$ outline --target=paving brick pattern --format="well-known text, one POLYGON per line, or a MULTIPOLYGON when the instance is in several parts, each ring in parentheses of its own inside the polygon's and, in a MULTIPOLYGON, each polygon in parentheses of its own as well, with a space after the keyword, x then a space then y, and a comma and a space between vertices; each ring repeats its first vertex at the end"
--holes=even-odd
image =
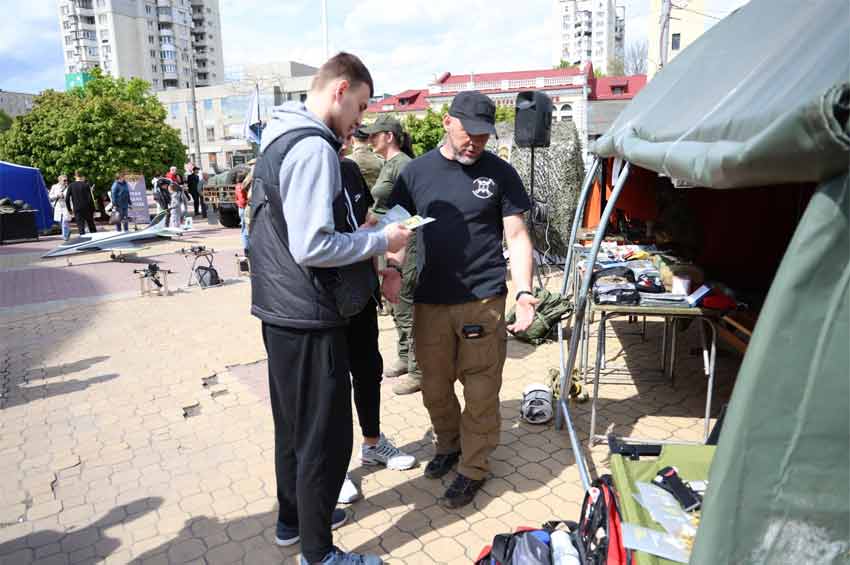
MULTIPOLYGON (((165 297, 130 297, 79 304, 52 302, 53 308, 34 314, 0 310, 0 550, 0 564, 167 563, 296 563, 298 547, 279 549, 273 543, 276 514, 272 424, 259 323, 249 315, 250 287, 244 280, 202 292, 196 289, 165 297)), ((380 553, 388 563, 469 563, 495 534, 557 518, 576 518, 583 494, 566 434, 549 426, 528 426, 517 417, 523 387, 544 380, 548 368, 557 366, 557 344, 534 347, 510 340, 503 387, 501 445, 493 455, 493 476, 471 506, 451 511, 436 504, 450 479, 432 481, 422 477, 422 466, 402 472, 360 466, 356 448, 351 470, 365 497, 348 508, 352 519, 335 533, 335 542, 345 549, 380 553)), ((682 335, 676 386, 640 378, 658 365, 660 322, 650 322, 645 342, 634 324, 614 320, 605 344, 609 365, 621 364, 637 377, 634 383, 603 386, 600 393, 601 429, 612 424, 617 434, 688 440, 701 440, 704 384, 695 326, 682 335)), ((382 392, 382 429, 401 447, 426 462, 433 453, 427 414, 418 395, 395 397, 387 381, 382 392)), ((739 362, 733 355, 718 357, 718 404, 728 396, 739 362)), ((87 265, 86 280, 110 292, 113 270, 126 265, 100 264, 87 265)), ((29 299, 42 300, 60 283, 32 275, 29 299)), ((390 362, 394 357, 394 332, 389 318, 381 318, 381 348, 390 362)), ((218 248, 237 248, 236 234, 209 233, 204 241, 218 248)), ((572 409, 581 437, 586 440, 589 406, 580 404, 572 409)), ((589 454, 596 473, 606 470, 606 449, 599 445, 589 454)), ((0 273, 0 277, 17 272, 14 266, 0 273)))

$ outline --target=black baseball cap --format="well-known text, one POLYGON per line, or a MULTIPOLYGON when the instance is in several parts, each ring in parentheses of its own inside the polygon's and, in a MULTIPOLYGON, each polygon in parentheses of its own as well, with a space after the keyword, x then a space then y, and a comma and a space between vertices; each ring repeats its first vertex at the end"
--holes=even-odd
POLYGON ((353 137, 359 140, 365 140, 369 138, 369 134, 364 131, 363 130, 363 126, 357 128, 353 134, 353 137))
POLYGON ((495 127, 495 118, 496 108, 494 103, 488 96, 476 91, 465 91, 455 96, 448 111, 449 115, 460 120, 466 133, 473 135, 489 134, 498 136, 495 127))

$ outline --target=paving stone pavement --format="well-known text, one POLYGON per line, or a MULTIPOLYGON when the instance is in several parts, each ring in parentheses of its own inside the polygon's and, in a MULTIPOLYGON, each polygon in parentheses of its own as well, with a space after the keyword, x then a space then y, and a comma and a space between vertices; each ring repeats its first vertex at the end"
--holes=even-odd
MULTIPOLYGON (((280 549, 273 544, 276 515, 272 425, 259 323, 249 315, 250 286, 244 278, 215 289, 184 291, 168 297, 117 297, 86 303, 53 302, 43 311, 0 310, 0 537, 0 564, 166 563, 297 563, 298 546, 280 549)), ((576 519, 583 492, 566 434, 550 426, 532 426, 519 421, 521 391, 528 383, 545 381, 546 372, 558 362, 557 343, 534 347, 510 339, 502 389, 502 443, 493 455, 493 476, 470 507, 448 511, 436 503, 449 481, 429 481, 421 470, 432 454, 428 418, 419 394, 396 398, 386 380, 382 392, 382 430, 401 447, 419 458, 420 466, 403 473, 359 465, 359 429, 355 420, 355 447, 351 470, 365 497, 348 508, 352 519, 335 533, 335 543, 344 549, 379 553, 389 563, 469 563, 495 534, 557 518, 576 519)), ((639 376, 635 383, 603 385, 600 392, 600 429, 612 424, 616 433, 666 439, 701 440, 705 390, 695 325, 682 335, 676 385, 639 378, 658 365, 661 321, 649 321, 647 340, 642 339, 635 324, 615 320, 606 337, 606 358, 639 376)), ((728 396, 740 361, 730 354, 719 355, 716 407, 728 396)), ((393 361, 395 333, 389 317, 382 317, 380 341, 387 361, 393 361)), ((572 407, 580 437, 585 441, 590 409, 587 404, 572 407)), ((589 454, 596 474, 606 471, 607 448, 598 445, 589 454)), ((237 246, 237 236, 215 232, 208 235, 216 247, 237 246)), ((96 278, 110 264, 100 264, 88 276, 96 278)))

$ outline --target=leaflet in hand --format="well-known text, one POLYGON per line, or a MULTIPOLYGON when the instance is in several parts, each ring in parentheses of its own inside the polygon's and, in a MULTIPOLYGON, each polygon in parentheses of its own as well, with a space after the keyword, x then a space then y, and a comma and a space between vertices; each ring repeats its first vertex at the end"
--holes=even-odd
POLYGON ((399 223, 412 230, 436 220, 430 217, 424 218, 418 215, 411 216, 402 206, 396 205, 380 218, 377 224, 362 229, 366 231, 381 231, 387 226, 392 223, 399 223))

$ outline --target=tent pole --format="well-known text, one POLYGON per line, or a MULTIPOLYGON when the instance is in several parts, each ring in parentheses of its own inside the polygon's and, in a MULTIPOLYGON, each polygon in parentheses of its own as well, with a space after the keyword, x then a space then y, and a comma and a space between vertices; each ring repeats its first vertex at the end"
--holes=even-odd
POLYGON ((559 416, 556 421, 556 428, 561 429, 565 421, 568 429, 571 445, 585 490, 590 489, 590 483, 585 461, 571 419, 568 406, 569 390, 566 379, 568 375, 572 375, 582 331, 586 308, 589 289, 595 263, 611 215, 617 200, 625 185, 630 169, 630 163, 626 162, 616 182, 611 195, 600 218, 588 259, 588 264, 577 299, 573 329, 570 339, 569 355, 566 366, 561 365, 561 392, 559 400, 560 409, 555 413, 559 416))
MULTIPOLYGON (((563 282, 560 294, 565 297, 572 272, 572 261, 574 254, 573 248, 575 244, 579 227, 582 223, 588 195, 592 189, 593 181, 601 162, 600 157, 594 157, 593 163, 586 174, 580 191, 578 204, 574 216, 570 237, 568 241, 563 282)), ((559 366, 561 370, 560 378, 562 390, 566 380, 563 370, 565 362, 564 347, 563 324, 558 323, 557 332, 559 347, 559 366)), ((556 425, 560 430, 561 415, 560 411, 555 411, 556 425)))
POLYGON ((579 199, 575 213, 567 248, 567 254, 565 264, 565 268, 564 279, 561 291, 562 296, 566 293, 568 285, 569 279, 572 273, 572 260, 574 253, 573 247, 576 242, 578 229, 584 218, 584 212, 586 205, 587 198, 591 190, 594 178, 600 165, 601 159, 595 156, 592 164, 584 179, 579 196, 579 199))

